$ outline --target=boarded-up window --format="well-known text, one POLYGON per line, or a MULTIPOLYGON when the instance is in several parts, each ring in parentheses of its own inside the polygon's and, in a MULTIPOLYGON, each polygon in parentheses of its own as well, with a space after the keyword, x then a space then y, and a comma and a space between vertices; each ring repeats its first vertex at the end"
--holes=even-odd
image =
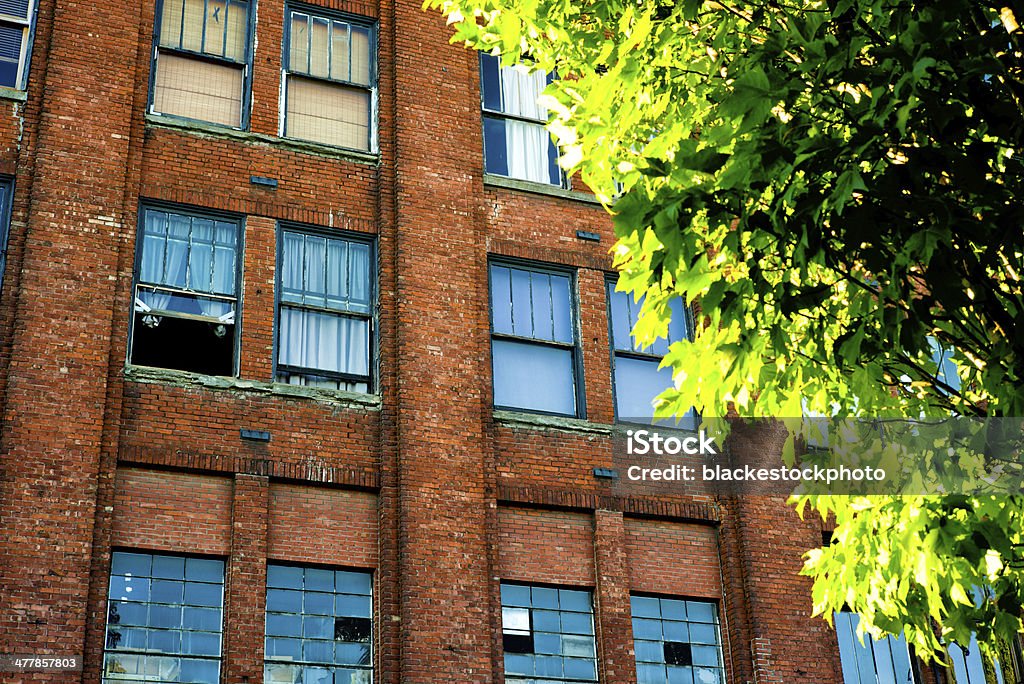
POLYGON ((160 14, 152 103, 152 111, 237 127, 242 126, 249 19, 249 3, 236 0, 164 0, 160 14))
POLYGON ((374 34, 370 26, 336 18, 311 15, 305 12, 290 11, 287 24, 288 36, 284 136, 370 152, 374 145, 373 109, 376 79, 374 34))

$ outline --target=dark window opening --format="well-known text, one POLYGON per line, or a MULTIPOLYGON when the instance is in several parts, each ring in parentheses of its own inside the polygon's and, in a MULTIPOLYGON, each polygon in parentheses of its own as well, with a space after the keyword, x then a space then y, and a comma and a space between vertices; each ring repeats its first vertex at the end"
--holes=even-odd
POLYGON ((671 665, 689 666, 692 665, 692 658, 691 645, 688 643, 672 642, 666 641, 664 644, 664 655, 666 664, 671 665))
POLYGON ((367 618, 343 617, 336 617, 334 623, 334 639, 347 642, 365 642, 369 641, 371 633, 371 620, 367 618))
POLYGON ((158 367, 214 375, 233 375, 234 325, 148 314, 136 313, 131 360, 132 364, 158 367))
POLYGON ((503 648, 505 652, 512 653, 530 654, 534 652, 534 643, 533 636, 529 634, 514 634, 505 632, 503 635, 503 648))

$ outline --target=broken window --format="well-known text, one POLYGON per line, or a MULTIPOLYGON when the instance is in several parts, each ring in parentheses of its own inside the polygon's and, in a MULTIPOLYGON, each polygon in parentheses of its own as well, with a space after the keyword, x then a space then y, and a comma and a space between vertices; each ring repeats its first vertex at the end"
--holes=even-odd
POLYGON ((490 292, 494 407, 517 409, 572 416, 582 413, 577 397, 582 395, 578 386, 579 366, 571 272, 540 267, 493 263, 490 267, 490 292))
POLYGON ((501 588, 505 678, 506 684, 521 684, 534 681, 557 682, 588 682, 597 680, 596 654, 591 593, 587 591, 502 583, 501 588))
POLYGON ((33 23, 36 15, 36 3, 32 0, 4 0, 0 5, 0 86, 15 89, 24 89, 27 76, 33 23))
POLYGON ((320 568, 271 564, 267 568, 266 637, 265 652, 265 683, 270 684, 293 684, 301 682, 346 682, 352 684, 370 684, 372 676, 372 575, 367 572, 333 570, 320 568))
POLYGON ((725 677, 716 604, 712 602, 631 595, 632 620, 638 684, 649 684, 682 681, 703 684, 724 684, 725 677))
POLYGON ((250 17, 249 3, 244 0, 163 0, 157 14, 157 37, 154 55, 151 107, 153 113, 174 115, 238 128, 243 127, 245 92, 248 88, 250 17))
POLYGON ((284 136, 368 152, 375 149, 374 111, 376 94, 376 32, 373 23, 333 15, 319 8, 313 14, 307 9, 290 8, 288 12, 285 59, 284 86, 286 104, 284 110, 284 136))
POLYGON ((9 233, 12 197, 13 193, 13 185, 12 181, 0 177, 0 286, 2 288, 3 278, 5 271, 9 233))
POLYGON ((109 586, 102 681, 106 684, 129 681, 187 682, 198 684, 216 684, 219 680, 221 648, 224 566, 223 560, 118 551, 113 553, 109 586))
POLYGON ((142 212, 137 281, 135 291, 130 363, 216 375, 233 375, 237 308, 237 246, 240 223, 236 220, 146 207, 142 212))
POLYGON ((358 392, 370 392, 371 386, 373 274, 372 267, 372 244, 365 239, 340 237, 290 228, 282 231, 278 271, 279 289, 277 381, 281 382, 358 392))

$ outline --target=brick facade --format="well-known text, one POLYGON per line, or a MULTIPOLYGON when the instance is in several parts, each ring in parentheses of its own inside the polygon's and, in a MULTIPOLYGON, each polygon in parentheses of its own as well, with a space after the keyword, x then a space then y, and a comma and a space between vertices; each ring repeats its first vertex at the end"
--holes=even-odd
POLYGON ((249 130, 233 132, 147 113, 156 3, 40 1, 26 94, 0 91, 0 173, 15 182, 0 310, 0 653, 84 654, 82 673, 0 673, 0 681, 99 682, 103 659, 107 589, 113 551, 209 555, 226 561, 221 682, 262 682, 267 561, 373 571, 374 682, 486 684, 502 682, 501 580, 593 591, 600 682, 636 682, 629 595, 635 592, 714 601, 718 607, 728 682, 840 682, 835 634, 810 615, 809 583, 796 575, 801 552, 820 539, 820 526, 802 523, 777 499, 623 495, 592 472, 612 465, 614 418, 605 285, 614 237, 605 210, 579 194, 526 191, 485 180, 476 54, 449 45, 443 19, 420 10, 420 2, 319 0, 316 5, 374 20, 378 31, 377 155, 356 154, 279 138, 284 0, 261 0, 256 11, 249 130), (140 206, 153 202, 225 212, 243 221, 237 378, 226 378, 127 366, 140 206), (274 385, 278 225, 282 220, 375 238, 377 293, 375 393, 363 396, 274 385), (559 421, 493 411, 487 266, 489 256, 520 259, 575 268, 586 417, 559 421), (243 440, 240 430, 267 431, 270 441, 243 440), (600 242, 578 240, 578 229, 599 234, 600 242), (277 188, 252 183, 252 176, 277 179, 277 188))

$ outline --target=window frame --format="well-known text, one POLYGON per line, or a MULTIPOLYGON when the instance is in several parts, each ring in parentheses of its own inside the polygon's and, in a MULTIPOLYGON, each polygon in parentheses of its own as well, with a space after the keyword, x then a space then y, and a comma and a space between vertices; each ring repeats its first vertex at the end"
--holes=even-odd
MULTIPOLYGON (((378 254, 376 234, 363 233, 325 228, 320 226, 278 220, 276 238, 274 296, 274 336, 272 350, 272 381, 278 383, 277 377, 282 367, 279 363, 281 319, 281 285, 282 271, 279 260, 283 254, 284 234, 290 232, 321 237, 340 239, 367 245, 369 249, 369 260, 368 279, 370 310, 366 315, 356 312, 344 312, 318 307, 286 303, 290 306, 369 320, 368 374, 365 379, 368 387, 366 395, 379 394, 379 349, 378 254)), ((315 374, 347 382, 361 382, 363 378, 349 374, 288 366, 284 366, 287 372, 298 374, 315 374)), ((342 392, 350 390, 334 390, 320 388, 324 391, 342 392)))
POLYGON ((245 43, 243 62, 180 48, 160 46, 160 36, 162 25, 164 4, 169 0, 158 0, 155 4, 154 14, 152 51, 150 57, 149 83, 146 110, 147 115, 166 117, 174 120, 220 127, 228 129, 245 131, 249 129, 252 97, 252 78, 254 54, 254 26, 257 0, 247 0, 245 43), (226 66, 242 66, 242 83, 239 122, 237 127, 171 113, 159 112, 155 110, 155 88, 158 58, 161 50, 176 56, 226 66))
MULTIPOLYGON (((655 643, 665 644, 672 643, 685 643, 691 647, 691 668, 705 667, 717 670, 721 673, 721 682, 726 682, 729 675, 725 650, 725 641, 723 637, 724 625, 722 603, 720 599, 682 595, 670 595, 647 592, 629 592, 631 607, 630 613, 632 638, 634 650, 634 664, 638 671, 641 664, 659 664, 645 660, 640 662, 636 647, 636 641, 653 642, 648 638, 642 638, 638 639, 632 627, 633 621, 637 619, 650 620, 657 620, 662 623, 666 621, 664 617, 656 618, 636 615, 632 606, 632 598, 655 599, 659 601, 660 612, 660 601, 664 600, 707 604, 713 608, 715 621, 711 623, 687 620, 680 620, 671 619, 667 621, 686 624, 688 628, 691 623, 702 624, 713 624, 716 632, 716 644, 719 664, 717 667, 692 665, 692 646, 696 643, 691 640, 684 642, 676 642, 668 641, 663 638, 655 643)), ((697 646, 710 646, 710 644, 697 642, 697 646)), ((667 661, 664 666, 668 667, 667 661)))
MULTIPOLYGON (((192 372, 168 368, 133 364, 132 357, 135 334, 135 301, 139 287, 144 246, 145 214, 150 210, 189 215, 193 217, 232 222, 236 224, 235 282, 234 335, 232 350, 232 369, 230 377, 238 377, 240 369, 241 331, 242 322, 242 281, 245 250, 246 216, 204 208, 155 200, 141 200, 136 219, 135 244, 132 284, 130 294, 126 365, 167 370, 174 372, 192 372)), ((196 293, 190 290, 164 287, 166 291, 208 296, 204 293, 196 293)), ((224 298, 215 295, 213 299, 224 298)))
MULTIPOLYGON (((105 674, 107 653, 127 655, 178 658, 185 658, 217 662, 218 682, 224 674, 225 640, 227 621, 228 559, 222 556, 199 553, 194 553, 115 546, 111 549, 110 564, 107 571, 107 580, 103 600, 102 646, 99 677, 102 684, 126 681, 117 678, 109 679, 105 674), (107 650, 107 633, 110 626, 109 622, 111 595, 111 580, 114 576, 113 569, 113 560, 116 553, 143 555, 154 557, 160 556, 187 559, 219 561, 222 565, 221 592, 221 599, 218 609, 221 615, 219 632, 210 632, 206 630, 188 630, 198 632, 219 634, 219 655, 215 656, 186 654, 182 653, 170 654, 147 649, 125 650, 107 650)), ((167 604, 148 600, 143 602, 146 606, 155 605, 177 605, 186 606, 187 604, 167 604)), ((153 627, 148 624, 143 629, 175 629, 167 628, 153 627)), ((204 584, 217 584, 203 581, 198 582, 204 584)), ((180 581, 184 583, 188 581, 183 577, 180 581)), ((179 581, 169 577, 167 581, 179 581)))
MULTIPOLYGON (((878 641, 869 635, 865 635, 864 644, 859 643, 856 634, 856 626, 851 620, 851 633, 854 661, 851 666, 857 671, 858 675, 862 674, 860 668, 860 659, 855 652, 859 649, 867 649, 870 653, 874 677, 878 681, 878 660, 875 653, 876 644, 886 643, 891 654, 893 644, 898 644, 900 639, 906 650, 910 671, 914 684, 919 684, 922 680, 920 669, 913 650, 902 634, 898 637, 888 635, 878 641)), ((836 617, 844 613, 852 616, 859 621, 860 617, 857 613, 844 609, 833 613, 833 630, 836 635, 836 648, 839 653, 839 663, 840 681, 844 684, 860 684, 860 682, 847 682, 845 678, 846 671, 851 665, 844 664, 842 656, 843 649, 842 643, 843 636, 839 634, 838 621, 836 617)), ((892 671, 894 675, 897 674, 894 667, 892 671)))
POLYGON ((493 409, 521 413, 585 419, 587 415, 581 336, 581 324, 579 306, 578 273, 575 267, 551 264, 504 256, 490 256, 487 260, 487 296, 489 347, 491 366, 491 397, 493 409), (568 277, 569 281, 569 293, 570 319, 573 329, 573 345, 503 333, 496 333, 494 329, 494 313, 492 301, 493 285, 491 273, 492 266, 502 266, 507 268, 568 277), (571 351, 573 377, 572 382, 575 399, 575 410, 574 414, 502 405, 497 403, 495 397, 494 366, 494 346, 492 342, 496 339, 571 351))
MULTIPOLYGON (((601 679, 601 649, 598 637, 598 620, 595 588, 587 586, 570 586, 538 582, 499 579, 499 606, 503 640, 501 645, 502 673, 505 681, 514 680, 534 681, 540 684, 597 684, 601 679), (538 610, 561 613, 566 612, 580 615, 585 614, 590 617, 591 632, 589 635, 563 631, 560 624, 558 636, 589 636, 593 641, 593 661, 595 675, 593 679, 583 679, 568 677, 555 678, 539 675, 510 674, 505 671, 504 658, 506 652, 504 648, 504 608, 523 608, 528 611, 530 637, 534 639, 537 632, 535 625, 534 611, 538 610), (588 613, 570 610, 563 610, 560 605, 555 609, 533 606, 532 592, 533 588, 557 591, 563 590, 589 594, 590 608, 588 613), (526 588, 531 592, 530 606, 506 606, 501 596, 501 589, 506 586, 526 588)), ((587 659, 579 656, 568 656, 557 653, 557 657, 581 660, 587 659)), ((535 640, 532 655, 556 655, 552 654, 537 653, 535 640)), ((555 634, 546 630, 540 630, 545 634, 555 634)))
POLYGON ((24 32, 18 63, 18 70, 15 86, 0 86, 4 88, 11 88, 18 91, 27 91, 27 84, 31 62, 32 51, 34 43, 39 4, 38 0, 29 0, 25 19, 12 15, 0 13, 0 25, 20 26, 24 32))
MULTIPOLYGON (((664 359, 664 355, 660 355, 630 350, 617 350, 615 343, 613 310, 612 305, 612 295, 615 290, 618 274, 606 274, 605 283, 605 295, 608 333, 612 396, 613 413, 615 422, 626 425, 645 425, 658 424, 653 419, 653 408, 652 410, 652 423, 639 423, 635 421, 629 421, 619 414, 618 397, 618 390, 616 378, 617 359, 620 355, 628 359, 659 363, 664 359)), ((696 322, 696 315, 692 306, 687 306, 683 302, 682 307, 685 318, 685 327, 688 339, 692 341, 696 322)), ((694 431, 689 428, 679 426, 674 423, 665 427, 671 429, 694 431)), ((699 427, 700 413, 693 407, 696 422, 699 427)), ((628 297, 632 297, 632 293, 623 293, 628 297)), ((630 337, 632 337, 632 324, 630 330, 630 337)))
MULTIPOLYGON (((492 109, 487 107, 484 90, 484 59, 493 55, 481 52, 478 58, 479 98, 480 99, 483 166, 485 174, 540 186, 571 190, 571 177, 556 163, 560 155, 560 150, 551 138, 551 134, 546 128, 548 121, 492 109), (548 142, 548 155, 553 148, 555 155, 555 162, 559 176, 559 183, 544 182, 521 178, 506 174, 498 174, 487 171, 487 147, 485 127, 485 122, 487 118, 516 121, 522 123, 540 126, 545 132, 548 142)), ((550 85, 556 79, 556 75, 549 72, 546 76, 546 85, 550 85)), ((498 59, 499 82, 502 68, 499 57, 494 59, 498 59)), ((506 144, 506 157, 510 156, 509 149, 506 144)))
MULTIPOLYGON (((279 106, 280 118, 278 133, 281 138, 373 155, 379 154, 378 112, 379 108, 379 23, 377 19, 301 2, 285 1, 284 8, 279 106), (290 62, 292 33, 290 17, 293 11, 334 21, 339 21, 367 29, 369 36, 369 85, 298 73, 298 77, 367 92, 369 96, 369 132, 368 149, 365 150, 287 136, 288 79, 293 73, 290 62)), ((333 52, 333 41, 328 41, 329 50, 333 52)))
POLYGON ((0 293, 2 293, 5 276, 9 246, 13 199, 15 186, 14 178, 7 176, 0 176, 0 187, 5 192, 6 200, 0 208, 0 293))
MULTIPOLYGON (((369 673, 371 682, 376 681, 377 667, 375 652, 379 626, 375 622, 377 592, 377 572, 374 568, 339 566, 266 559, 267 577, 264 583, 264 590, 263 665, 264 677, 267 664, 310 666, 321 666, 342 669, 358 669, 369 673), (272 636, 267 633, 267 617, 271 614, 267 597, 271 588, 269 584, 269 568, 273 566, 300 569, 304 572, 309 569, 333 572, 345 572, 369 575, 370 587, 369 599, 370 603, 370 632, 367 644, 371 660, 367 666, 361 667, 355 665, 328 663, 300 660, 283 660, 267 654, 266 641, 271 638, 295 638, 272 636)), ((303 616, 307 613, 286 613, 282 611, 272 611, 276 614, 296 615, 303 616)), ((337 597, 340 592, 334 591, 331 596, 337 597)), ((296 637, 305 641, 306 636, 296 637)), ((305 593, 305 587, 297 591, 305 593)), ((313 591, 313 593, 327 593, 313 591)), ((293 591, 291 588, 284 591, 293 591)))

